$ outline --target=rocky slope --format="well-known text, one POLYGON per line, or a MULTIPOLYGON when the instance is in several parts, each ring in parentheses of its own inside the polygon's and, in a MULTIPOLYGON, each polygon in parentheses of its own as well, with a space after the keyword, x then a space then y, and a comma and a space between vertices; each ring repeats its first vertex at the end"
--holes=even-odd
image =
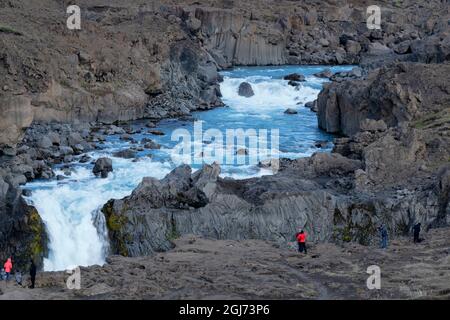
POLYGON ((116 121, 143 118, 161 118, 184 115, 195 109, 206 109, 220 104, 216 65, 211 57, 197 41, 191 39, 183 27, 180 19, 154 6, 136 1, 125 6, 118 1, 105 5, 100 2, 81 1, 83 28, 77 32, 66 29, 65 4, 57 1, 46 1, 45 5, 40 1, 1 1, 0 21, 5 25, 0 33, 0 61, 1 87, 0 105, 2 116, 0 130, 6 133, 1 135, 0 148, 10 153, 22 136, 23 130, 33 123, 49 123, 53 122, 74 123, 98 121, 110 123, 116 121), (5 30, 17 30, 13 33, 5 30))
POLYGON ((449 228, 432 230, 421 244, 413 244, 410 238, 401 238, 390 242, 389 248, 385 250, 349 243, 338 246, 331 244, 310 245, 306 256, 298 254, 294 248, 280 248, 269 242, 258 240, 211 240, 190 235, 177 239, 173 250, 147 257, 131 258, 112 256, 104 267, 94 266, 81 269, 81 290, 68 290, 66 286, 67 274, 63 272, 38 273, 35 290, 17 286, 12 282, 0 281, 1 299, 9 300, 14 299, 173 299, 448 299, 450 290, 449 228), (381 270, 381 290, 367 290, 366 283, 369 276, 366 272, 369 265, 378 265, 381 270))
POLYGON ((394 127, 403 122, 415 122, 416 125, 426 117, 441 118, 443 126, 450 112, 450 100, 448 84, 450 80, 450 63, 430 64, 403 62, 376 69, 363 78, 340 82, 334 82, 326 84, 318 99, 318 110, 319 126, 328 132, 352 135, 360 131, 360 123, 366 119, 381 120, 389 127, 394 127))

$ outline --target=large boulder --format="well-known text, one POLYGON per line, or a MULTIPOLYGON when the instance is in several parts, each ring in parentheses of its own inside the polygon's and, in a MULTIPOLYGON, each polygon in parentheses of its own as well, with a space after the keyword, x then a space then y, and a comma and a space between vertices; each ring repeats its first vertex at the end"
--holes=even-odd
POLYGON ((305 76, 297 73, 294 73, 287 75, 282 78, 285 80, 297 82, 300 82, 305 81, 305 76))
POLYGON ((121 158, 130 159, 131 159, 135 158, 137 154, 136 151, 129 149, 124 149, 126 150, 121 150, 113 153, 113 156, 121 158))
POLYGON ((292 108, 289 108, 285 110, 284 113, 286 114, 290 114, 290 115, 294 114, 298 114, 298 111, 292 108))
POLYGON ((246 98, 254 96, 254 92, 250 83, 246 82, 242 82, 239 86, 238 90, 238 94, 241 96, 248 97, 246 98))
POLYGON ((106 178, 108 177, 108 173, 113 171, 112 160, 108 158, 104 157, 98 159, 95 163, 93 170, 93 172, 95 176, 99 176, 102 178, 106 178))
POLYGON ((331 71, 332 70, 327 68, 327 69, 321 71, 313 74, 315 75, 313 76, 320 78, 331 78, 333 76, 333 72, 331 71))
POLYGON ((385 45, 378 42, 374 42, 369 44, 367 53, 370 55, 388 55, 393 53, 393 50, 385 45))

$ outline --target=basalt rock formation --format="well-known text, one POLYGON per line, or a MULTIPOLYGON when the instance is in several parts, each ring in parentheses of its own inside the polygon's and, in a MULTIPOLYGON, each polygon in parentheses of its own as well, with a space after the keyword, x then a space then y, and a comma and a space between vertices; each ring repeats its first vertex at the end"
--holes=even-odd
POLYGON ((10 180, 11 176, 8 175, 5 182, 0 176, 0 260, 5 262, 7 258, 12 257, 16 270, 26 270, 32 257, 39 268, 42 266, 43 258, 47 256, 47 234, 43 223, 37 211, 34 207, 28 205, 22 197, 21 192, 16 182, 10 180))
POLYGON ((319 126, 328 132, 352 135, 360 131, 360 123, 366 119, 383 120, 388 127, 394 127, 403 122, 410 122, 419 121, 427 116, 434 117, 441 117, 444 121, 449 114, 450 98, 448 91, 448 83, 450 83, 450 64, 427 64, 407 62, 402 62, 389 66, 376 69, 370 72, 366 77, 348 81, 327 83, 318 98, 318 112, 319 126))

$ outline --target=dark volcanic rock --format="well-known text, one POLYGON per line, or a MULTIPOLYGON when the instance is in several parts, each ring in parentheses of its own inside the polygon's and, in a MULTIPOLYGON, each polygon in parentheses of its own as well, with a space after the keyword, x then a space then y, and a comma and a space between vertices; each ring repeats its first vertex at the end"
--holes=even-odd
POLYGON ((249 97, 253 96, 254 94, 251 84, 250 84, 247 82, 243 82, 239 85, 238 92, 238 93, 240 96, 249 97))
MULTIPOLYGON (((76 123, 94 121, 108 123, 145 118, 158 119, 182 115, 197 109, 208 109, 220 105, 217 67, 200 41, 190 38, 180 18, 175 23, 163 9, 152 10, 151 5, 141 10, 135 0, 125 6, 117 2, 108 4, 107 10, 99 11, 86 2, 85 13, 92 28, 89 36, 80 38, 75 50, 67 50, 67 35, 59 31, 42 28, 41 22, 45 20, 47 25, 60 22, 59 11, 50 1, 46 0, 38 6, 27 4, 19 0, 16 6, 1 7, 0 20, 7 24, 14 15, 19 20, 30 20, 19 27, 25 35, 43 40, 31 46, 20 36, 5 36, 2 32, 0 56, 6 67, 0 69, 0 88, 7 88, 0 93, 0 112, 4 117, 0 121, 0 150, 14 148, 23 137, 24 130, 33 123, 76 123), (110 30, 110 21, 118 21, 123 19, 131 22, 124 28, 110 30), (41 61, 37 65, 28 61, 30 55, 41 61), (41 4, 49 10, 44 14, 38 11, 41 4), (49 51, 49 42, 55 50, 49 51), (144 45, 135 46, 136 42, 144 45), (150 14, 153 18, 147 19, 150 14)), ((71 147, 77 144, 78 136, 67 145, 71 147)))
POLYGON ((305 103, 305 107, 309 108, 311 111, 316 112, 318 111, 317 104, 317 100, 313 100, 315 101, 312 101, 305 103))
POLYGON ((333 75, 333 71, 332 73, 331 69, 325 69, 325 70, 315 73, 314 76, 321 78, 331 78, 333 75))
POLYGON ((397 126, 400 122, 417 120, 428 113, 435 113, 446 109, 450 103, 450 96, 445 88, 450 81, 450 64, 432 64, 400 63, 392 67, 378 69, 368 74, 367 79, 346 81, 339 83, 326 84, 318 98, 318 108, 319 126, 328 132, 352 135, 360 130, 360 123, 367 118, 384 121, 388 127, 397 126))
POLYGON ((91 157, 87 155, 83 155, 80 159, 79 162, 82 163, 88 163, 91 159, 91 157))
POLYGON ((47 256, 48 252, 47 243, 48 241, 45 227, 36 209, 26 203, 22 196, 22 191, 12 182, 5 182, 1 176, 0 170, 0 257, 1 261, 5 261, 9 256, 13 258, 15 270, 24 270, 29 267, 30 258, 32 258, 40 269, 43 265, 43 258, 47 256))
POLYGON ((145 138, 141 140, 141 144, 147 149, 160 149, 161 147, 161 145, 160 145, 154 141, 150 139, 146 138, 145 138))
POLYGON ((299 87, 300 85, 300 83, 296 81, 290 80, 289 79, 288 85, 295 87, 299 87))
POLYGON ((298 114, 298 111, 292 108, 289 108, 285 110, 284 113, 287 114, 298 114))
POLYGON ((112 160, 108 158, 102 157, 104 158, 99 158, 95 163, 95 165, 93 169, 93 173, 97 176, 101 176, 101 178, 107 178, 108 174, 108 173, 113 171, 112 160))
MULTIPOLYGON (((154 121, 169 117, 185 117, 195 110, 204 110, 221 105, 217 69, 240 65, 321 64, 359 64, 363 67, 329 77, 336 83, 327 84, 317 102, 320 126, 327 131, 347 135, 336 140, 334 154, 320 154, 294 161, 280 160, 281 172, 275 176, 239 181, 218 178, 216 165, 193 174, 184 167, 163 180, 145 179, 129 198, 111 201, 104 209, 115 252, 132 255, 145 254, 172 247, 171 240, 180 234, 191 233, 222 239, 258 238, 286 244, 298 226, 305 226, 314 241, 357 241, 364 244, 376 243, 376 226, 383 221, 392 235, 407 235, 414 223, 420 220, 425 227, 449 224, 448 158, 449 150, 449 65, 448 2, 433 0, 421 4, 420 11, 413 1, 383 1, 383 29, 370 31, 364 26, 366 5, 355 1, 308 1, 299 5, 298 1, 278 1, 275 6, 259 1, 191 2, 162 0, 158 6, 142 5, 141 1, 111 1, 106 7, 90 6, 87 0, 80 0, 89 32, 81 34, 68 47, 67 32, 61 32, 61 8, 47 0, 36 2, 17 0, 0 4, 0 20, 4 26, 0 34, 0 252, 20 261, 32 255, 40 261, 45 253, 45 233, 36 211, 23 205, 18 186, 32 179, 53 177, 52 166, 96 147, 92 142, 105 141, 103 134, 126 134, 122 128, 109 126, 90 136, 73 127, 62 124, 68 122, 82 126, 92 121, 107 123, 145 118, 154 121)), ((96 168, 98 175, 105 176, 112 170, 111 162, 106 160, 96 168)), ((288 81, 295 85, 303 78, 299 74, 288 81)))
POLYGON ((300 82, 305 81, 305 76, 297 73, 292 73, 294 74, 290 74, 283 77, 284 80, 287 80, 295 82, 300 82))
POLYGON ((135 158, 136 156, 136 152, 130 149, 124 149, 126 150, 121 150, 113 153, 113 156, 121 158, 130 159, 135 158))
POLYGON ((217 165, 207 166, 192 175, 189 167, 179 167, 162 180, 146 177, 130 196, 120 200, 111 200, 103 209, 109 226, 113 252, 128 256, 148 255, 154 252, 171 248, 171 239, 180 235, 192 234, 219 239, 261 239, 274 241, 280 244, 290 240, 300 226, 306 228, 311 241, 356 241, 366 244, 378 242, 377 226, 382 222, 387 225, 392 236, 409 232, 409 227, 403 230, 403 223, 410 227, 417 220, 427 224, 436 222, 439 218, 438 193, 432 190, 425 190, 419 195, 410 192, 399 197, 397 192, 375 194, 365 191, 360 186, 362 163, 336 154, 319 153, 310 158, 283 161, 279 173, 273 176, 236 181, 232 179, 222 179, 218 177, 220 170, 217 165), (410 210, 416 211, 416 216, 407 218, 410 210))
POLYGON ((151 134, 155 135, 159 135, 160 136, 165 135, 162 131, 156 130, 149 130, 148 132, 151 134))
POLYGON ((325 140, 319 140, 321 141, 316 141, 314 145, 316 146, 314 147, 321 148, 326 148, 328 146, 329 142, 325 140))
POLYGON ((160 5, 142 7, 138 0, 127 1, 126 5, 114 0, 101 10, 89 5, 88 0, 80 0, 93 31, 88 36, 79 38, 76 50, 68 50, 67 35, 57 30, 48 30, 45 26, 60 23, 59 8, 48 0, 43 0, 38 4, 31 4, 25 0, 15 0, 16 6, 2 6, 0 19, 5 25, 1 41, 3 67, 0 71, 0 113, 4 116, 0 121, 0 153, 12 155, 26 128, 35 123, 99 121, 105 123, 143 118, 158 120, 163 118, 183 116, 194 110, 202 110, 221 105, 217 69, 240 65, 323 64, 363 64, 373 68, 399 59, 426 62, 444 62, 449 60, 448 6, 445 1, 428 1, 419 11, 413 1, 395 2, 383 0, 379 3, 383 8, 383 30, 368 31, 360 22, 365 21, 367 5, 356 1, 329 1, 325 4, 315 1, 299 5, 294 1, 283 0, 271 6, 257 0, 235 1, 218 4, 213 1, 177 2, 161 0, 160 5), (43 40, 32 45, 23 39, 24 35, 43 40), (39 64, 29 63, 29 55, 39 59, 39 64), (18 28, 12 21, 29 21, 18 28), (129 21, 119 27, 110 21, 129 21), (49 9, 45 12, 39 10, 42 5, 49 9))

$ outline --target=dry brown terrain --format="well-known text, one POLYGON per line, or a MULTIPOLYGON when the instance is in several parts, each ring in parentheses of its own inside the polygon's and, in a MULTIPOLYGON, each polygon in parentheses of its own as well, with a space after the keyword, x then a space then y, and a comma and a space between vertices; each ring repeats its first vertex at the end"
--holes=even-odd
POLYGON ((104 267, 95 266, 82 269, 81 290, 67 290, 64 284, 68 275, 63 273, 42 273, 38 275, 36 289, 21 288, 12 282, 1 282, 2 299, 368 299, 407 299, 450 298, 450 228, 435 229, 424 235, 425 241, 416 245, 408 238, 394 239, 387 250, 347 243, 342 247, 331 244, 311 245, 307 256, 300 254, 292 249, 278 248, 267 242, 254 240, 236 241, 209 240, 187 236, 176 240, 176 249, 149 257, 128 258, 112 256, 104 267), (378 265, 381 269, 381 290, 368 290, 366 286, 368 265, 378 265))

